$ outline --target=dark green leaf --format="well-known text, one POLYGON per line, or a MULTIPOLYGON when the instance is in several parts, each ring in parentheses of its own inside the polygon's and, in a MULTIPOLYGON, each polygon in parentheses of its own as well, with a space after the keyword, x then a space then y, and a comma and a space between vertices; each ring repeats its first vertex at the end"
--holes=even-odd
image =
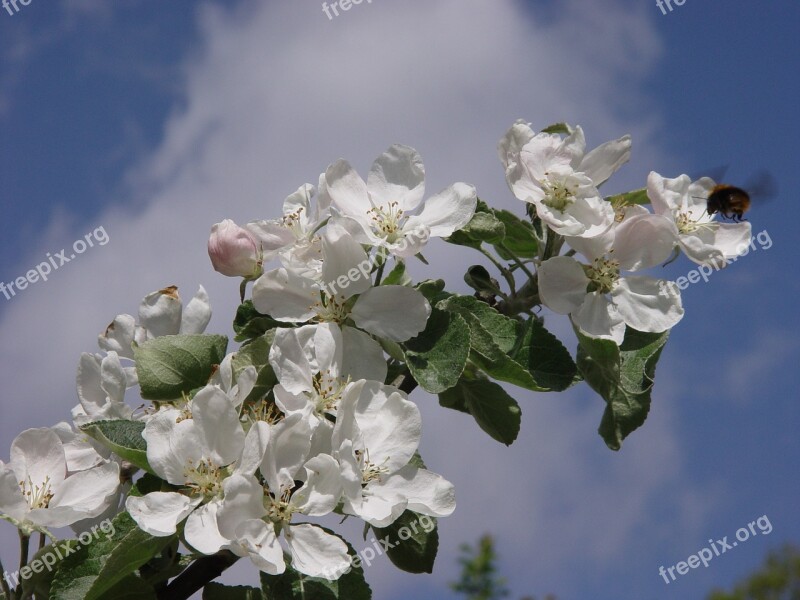
MULTIPOLYGON (((92 542, 87 545, 81 545, 78 551, 64 558, 56 572, 50 592, 50 600, 99 600, 122 597, 122 589, 139 590, 146 589, 144 582, 140 584, 133 581, 135 571, 155 556, 167 545, 173 541, 174 536, 154 537, 141 530, 127 513, 120 513, 112 522, 113 528, 106 526, 105 530, 111 535, 107 538, 104 530, 98 529, 98 535, 92 537, 92 542)), ((135 597, 125 594, 124 597, 131 598, 135 597)))
POLYGON ((548 331, 538 319, 530 318, 522 328, 522 334, 518 346, 511 354, 514 359, 526 368, 538 385, 547 390, 554 391, 562 391, 574 384, 577 368, 570 354, 558 338, 548 331))
POLYGON ((563 122, 559 122, 551 125, 541 130, 543 133, 556 134, 561 134, 568 135, 571 133, 569 125, 563 122))
POLYGON ((385 540, 389 550, 385 550, 393 564, 402 570, 411 573, 432 573, 439 543, 437 524, 437 519, 424 515, 420 515, 407 509, 399 518, 385 528, 373 527, 378 540, 385 540))
POLYGON ((274 336, 274 329, 254 339, 237 351, 232 361, 233 372, 235 381, 244 369, 253 365, 257 371, 257 379, 254 387, 244 402, 255 402, 267 395, 278 382, 277 377, 269 362, 269 354, 274 336))
POLYGON ((445 281, 441 279, 435 280, 429 280, 420 281, 415 287, 429 302, 433 304, 443 295, 449 295, 443 291, 445 286, 445 281))
POLYGON ((240 342, 259 337, 272 329, 280 327, 288 328, 295 326, 291 323, 287 323, 278 321, 269 316, 258 312, 255 308, 251 300, 247 300, 238 307, 233 326, 234 331, 236 334, 235 341, 240 342))
POLYGON ((142 398, 159 401, 172 400, 196 388, 206 385, 216 366, 221 363, 225 355, 228 341, 227 337, 219 335, 176 335, 157 337, 134 347, 137 374, 142 398))
POLYGON ((480 427, 493 438, 502 443, 509 445, 515 440, 519 432, 521 421, 521 411, 516 401, 508 395, 500 385, 485 379, 470 379, 462 378, 455 387, 444 392, 439 395, 440 403, 444 406, 452 408, 464 407, 473 416, 480 427))
POLYGON ((434 308, 428 320, 425 330, 416 337, 403 344, 406 362, 413 376, 422 388, 432 393, 439 393, 455 385, 464 369, 469 354, 470 334, 469 327, 463 318, 456 314, 434 308))
POLYGON ((461 231, 471 238, 480 242, 499 243, 505 238, 506 232, 503 222, 490 212, 476 212, 470 221, 461 231))
POLYGON ((108 421, 98 421, 80 427, 82 431, 108 448, 120 457, 140 468, 152 473, 152 470, 148 462, 146 452, 146 440, 141 436, 146 423, 139 421, 115 420, 108 421))
POLYGON ((512 260, 512 256, 509 251, 519 258, 532 258, 537 256, 538 248, 538 243, 531 223, 518 217, 512 212, 505 210, 494 210, 494 216, 504 224, 505 232, 503 243, 504 248, 499 245, 494 246, 499 255, 505 260, 512 260))
POLYGON ((652 389, 657 362, 670 333, 643 333, 628 327, 622 346, 618 347, 613 341, 590 338, 576 330, 579 339, 578 358, 578 367, 587 383, 606 401, 606 408, 598 431, 610 449, 619 450, 624 439, 632 432, 643 424, 650 409, 652 389))
POLYGON ((500 293, 498 282, 491 277, 487 269, 480 265, 474 265, 469 267, 464 277, 464 281, 472 288, 479 292, 488 292, 492 295, 500 293))

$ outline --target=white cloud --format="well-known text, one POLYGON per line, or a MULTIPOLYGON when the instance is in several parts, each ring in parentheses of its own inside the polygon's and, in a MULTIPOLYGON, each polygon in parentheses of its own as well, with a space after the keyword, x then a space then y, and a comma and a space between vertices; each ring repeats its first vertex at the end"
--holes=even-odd
MULTIPOLYGON (((112 239, 7 303, 0 326, 0 368, 5 384, 0 431, 1 455, 19 430, 65 418, 74 402, 74 371, 80 351, 94 350, 94 338, 118 312, 134 313, 143 294, 174 283, 189 297, 199 282, 208 287, 216 312, 210 329, 226 332, 237 301, 237 283, 213 274, 204 248, 211 224, 227 217, 240 221, 275 216, 284 197, 342 155, 364 172, 374 157, 392 142, 414 145, 425 157, 430 192, 459 179, 474 183, 485 200, 520 210, 506 188, 494 145, 513 120, 523 116, 539 127, 558 120, 583 123, 594 144, 630 131, 635 138, 635 163, 621 181, 635 187, 660 155, 654 140, 659 121, 640 110, 641 82, 661 50, 644 11, 615 3, 561 2, 564 17, 540 23, 513 1, 429 0, 403 3, 375 0, 329 21, 317 2, 248 3, 231 12, 205 4, 199 9, 203 45, 186 63, 185 97, 165 124, 163 142, 127 175, 130 204, 111 208, 96 221, 65 230, 56 220, 44 243, 32 243, 21 273, 86 231, 102 224, 112 239)), ((507 548, 548 557, 524 573, 566 582, 561 562, 575 556, 603 565, 629 549, 637 526, 654 526, 646 504, 681 476, 682 457, 668 413, 660 413, 621 456, 606 451, 595 432, 602 406, 587 393, 575 392, 564 398, 521 395, 526 423, 519 442, 508 450, 487 439, 468 419, 435 407, 436 399, 420 397, 426 416, 425 460, 458 484, 460 506, 456 516, 442 522, 442 556, 434 579, 440 587, 453 572, 455 547, 487 530, 497 533, 507 548)), ((431 268, 415 272, 444 277, 458 287, 465 265, 477 260, 440 246, 430 253, 431 268)), ((411 581, 385 566, 373 566, 368 575, 378 598, 388 597, 391 581, 411 581)), ((509 559, 522 570, 522 553, 509 559)))

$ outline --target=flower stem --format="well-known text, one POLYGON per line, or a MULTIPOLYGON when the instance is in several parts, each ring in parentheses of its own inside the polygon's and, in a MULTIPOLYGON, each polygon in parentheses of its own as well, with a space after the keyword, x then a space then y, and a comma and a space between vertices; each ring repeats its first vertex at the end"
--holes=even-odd
POLYGON ((504 266, 487 250, 481 246, 478 250, 487 257, 500 272, 505 279, 509 286, 512 296, 516 294, 516 283, 511 272, 504 266))
POLYGON ((7 581, 5 577, 6 572, 0 559, 0 571, 3 575, 0 575, 0 589, 2 589, 3 596, 8 600, 12 599, 11 591, 7 581))
POLYGON ((505 244, 506 243, 501 242, 500 247, 504 250, 509 254, 520 269, 527 275, 529 279, 533 279, 534 275, 525 265, 505 244))
MULTIPOLYGON (((20 537, 20 554, 19 573, 27 565, 29 552, 29 546, 30 536, 24 534, 20 531, 19 535, 20 537)), ((17 598, 22 598, 23 591, 21 583, 15 589, 17 598)))

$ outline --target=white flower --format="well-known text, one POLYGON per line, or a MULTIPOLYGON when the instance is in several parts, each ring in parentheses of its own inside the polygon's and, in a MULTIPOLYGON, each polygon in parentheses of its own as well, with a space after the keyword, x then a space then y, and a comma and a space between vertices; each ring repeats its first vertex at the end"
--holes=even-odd
POLYGON ((567 241, 591 261, 590 265, 584 265, 571 257, 557 256, 542 263, 538 271, 540 297, 547 307, 559 314, 569 314, 577 327, 587 336, 610 339, 621 345, 627 325, 642 332, 661 332, 671 328, 682 318, 683 310, 679 293, 670 286, 668 294, 663 292, 663 282, 647 276, 621 276, 621 271, 635 271, 651 267, 662 262, 669 256, 675 240, 673 228, 667 220, 657 215, 640 214, 628 218, 615 229, 613 236, 600 236, 595 239, 571 239, 567 241))
POLYGON ((169 483, 182 488, 182 492, 154 492, 141 497, 129 497, 126 504, 127 509, 140 528, 154 536, 165 536, 175 533, 177 524, 190 514, 200 504, 222 496, 222 482, 237 469, 252 474, 259 465, 250 456, 266 443, 262 438, 270 429, 254 427, 246 438, 238 413, 225 393, 215 386, 209 385, 198 392, 191 403, 191 415, 174 408, 163 409, 149 419, 142 434, 147 442, 147 459, 154 472, 169 483))
POLYGON ((221 274, 232 277, 243 277, 249 279, 254 279, 262 273, 262 255, 260 244, 252 233, 245 228, 239 226, 231 220, 227 219, 213 225, 208 242, 208 253, 214 269, 221 274))
POLYGON ((431 236, 446 237, 467 224, 474 214, 477 204, 477 194, 473 186, 463 183, 456 183, 423 203, 425 174, 421 156, 411 147, 400 145, 394 145, 376 159, 365 182, 345 160, 339 160, 327 169, 325 177, 333 208, 343 217, 353 221, 355 225, 351 230, 358 242, 388 249, 392 254, 402 257, 412 256, 420 252, 431 236), (413 214, 422 204, 422 210, 413 214))
POLYGON ((223 498, 218 498, 194 512, 187 521, 185 532, 188 542, 203 553, 210 554, 226 548, 239 556, 248 557, 261 570, 270 574, 279 574, 286 570, 280 536, 284 539, 291 555, 293 568, 311 577, 320 577, 331 572, 343 572, 349 564, 346 543, 313 524, 291 524, 294 514, 318 517, 332 513, 341 495, 341 483, 338 464, 330 455, 321 454, 308 459, 311 448, 311 428, 301 414, 293 414, 274 426, 260 466, 268 487, 264 488, 252 474, 237 472, 223 483, 223 498))
MULTIPOLYGON (((323 258, 321 281, 296 274, 284 268, 267 272, 256 281, 252 294, 254 306, 260 312, 284 322, 305 322, 311 320, 355 326, 369 333, 394 341, 404 341, 413 337, 423 330, 431 311, 430 305, 421 293, 409 287, 392 285, 373 287, 369 274, 370 260, 360 245, 342 228, 328 226, 322 238, 323 258), (349 300, 356 296, 355 303, 349 300)), ((361 338, 361 344, 368 344, 361 338)))
POLYGON ((269 357, 270 363, 280 383, 274 387, 275 403, 285 415, 298 413, 308 420, 313 431, 315 454, 332 452, 330 440, 333 426, 331 417, 335 417, 342 395, 354 380, 367 379, 383 381, 387 373, 387 367, 380 346, 367 336, 352 328, 341 329, 334 323, 324 323, 292 329, 277 329, 269 357), (371 346, 361 347, 358 341, 363 339, 369 340, 371 346), (356 339, 345 343, 344 336, 357 334, 356 339))
POLYGON ((525 122, 518 121, 506 134, 498 146, 509 186, 517 198, 534 205, 538 216, 556 233, 569 236, 594 237, 606 231, 614 222, 614 210, 603 198, 597 188, 628 160, 630 155, 630 135, 605 143, 586 154, 584 134, 580 127, 575 127, 565 139, 556 134, 541 133, 535 134, 525 122))
POLYGON ((399 389, 376 382, 361 381, 346 391, 340 405, 333 435, 334 454, 341 466, 344 482, 344 512, 358 516, 375 527, 385 527, 398 518, 406 509, 430 516, 442 517, 451 514, 456 507, 453 485, 437 474, 409 464, 417 450, 421 435, 421 419, 418 408, 399 389))
POLYGON ((330 199, 327 192, 324 176, 320 176, 320 185, 316 205, 312 207, 311 199, 315 194, 315 188, 310 184, 305 184, 286 198, 283 204, 283 218, 279 220, 262 220, 248 223, 247 228, 260 240, 266 260, 278 254, 286 267, 310 276, 319 271, 321 256, 320 238, 316 232, 330 215, 330 199))
POLYGON ((115 498, 119 487, 119 465, 111 462, 69 474, 64 446, 56 432, 47 428, 27 429, 19 434, 12 443, 9 463, 0 464, 0 512, 14 519, 23 526, 36 525, 44 527, 64 527, 85 519, 96 517, 108 509, 115 498))
POLYGON ((719 269, 727 264, 727 259, 736 257, 751 242, 751 226, 750 222, 730 223, 719 223, 707 210, 707 199, 715 184, 710 178, 702 178, 694 182, 686 175, 671 179, 664 178, 654 171, 648 175, 647 192, 655 212, 669 219, 674 225, 678 244, 686 256, 695 263, 712 265, 719 269))

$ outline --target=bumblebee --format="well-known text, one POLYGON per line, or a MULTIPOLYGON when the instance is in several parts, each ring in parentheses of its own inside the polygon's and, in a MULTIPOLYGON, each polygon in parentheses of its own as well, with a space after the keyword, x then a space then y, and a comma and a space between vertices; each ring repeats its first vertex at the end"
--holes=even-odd
POLYGON ((751 201, 750 194, 741 188, 726 184, 719 184, 713 188, 707 199, 707 211, 709 215, 719 213, 724 218, 737 222, 744 220, 743 216, 749 209, 751 205, 751 201))

